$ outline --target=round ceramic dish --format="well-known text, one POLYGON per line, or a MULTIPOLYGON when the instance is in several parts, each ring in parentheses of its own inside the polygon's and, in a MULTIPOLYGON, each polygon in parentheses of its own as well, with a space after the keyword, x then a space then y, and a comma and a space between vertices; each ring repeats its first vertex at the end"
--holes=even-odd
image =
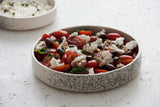
MULTIPOLYGON (((1 14, 0 17, 0 27, 7 29, 14 30, 28 30, 37 28, 45 26, 49 24, 55 20, 56 14, 56 5, 54 0, 48 0, 48 3, 54 7, 46 13, 36 16, 29 17, 25 18, 27 17, 22 18, 14 17, 6 16, 1 14)), ((40 1, 42 0, 37 0, 40 1)))
MULTIPOLYGON (((32 65, 34 73, 40 80, 49 85, 57 88, 70 91, 81 92, 90 92, 101 91, 111 89, 120 86, 124 84, 135 77, 139 70, 141 61, 141 50, 138 44, 138 53, 136 57, 132 62, 127 65, 123 67, 109 72, 97 74, 73 74, 65 73, 56 71, 49 68, 43 65, 35 58, 34 54, 34 50, 35 46, 40 40, 40 38, 35 44, 33 49, 32 52, 32 65)), ((125 33, 118 30, 106 27, 96 26, 77 26, 75 27, 71 27, 62 29, 67 31, 70 33, 77 30, 78 29, 85 29, 90 30, 94 33, 101 31, 103 29, 105 29, 106 33, 110 33, 112 32, 121 34, 126 40, 127 42, 131 40, 136 40, 129 35, 125 33)))

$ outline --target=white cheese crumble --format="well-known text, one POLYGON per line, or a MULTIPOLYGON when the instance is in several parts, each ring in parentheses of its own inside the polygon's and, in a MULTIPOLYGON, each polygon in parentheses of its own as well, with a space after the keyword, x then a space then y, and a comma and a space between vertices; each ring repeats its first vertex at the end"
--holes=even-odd
POLYGON ((100 37, 100 35, 105 34, 105 30, 103 29, 99 32, 95 34, 97 35, 95 36, 100 37))
POLYGON ((81 55, 82 54, 80 49, 77 48, 77 46, 75 46, 71 48, 69 47, 65 50, 66 52, 70 50, 71 51, 77 53, 79 55, 81 55))
POLYGON ((112 55, 109 51, 104 51, 99 53, 101 57, 99 60, 99 65, 100 67, 106 65, 104 64, 108 64, 112 62, 113 62, 112 55))
POLYGON ((120 37, 118 38, 114 41, 111 42, 117 45, 123 45, 124 41, 123 43, 124 39, 123 37, 120 37))
POLYGON ((64 37, 62 42, 57 49, 67 50, 65 49, 70 48, 68 46, 68 42, 67 42, 65 37, 64 37))
POLYGON ((118 64, 117 64, 116 68, 120 68, 126 65, 123 65, 125 64, 120 63, 118 64))
POLYGON ((115 45, 113 43, 110 47, 111 50, 116 51, 121 54, 125 53, 125 51, 121 49, 120 49, 115 45))
POLYGON ((130 49, 130 50, 135 48, 137 46, 137 42, 133 40, 131 41, 127 43, 126 43, 125 47, 128 49, 130 49))
POLYGON ((53 36, 52 36, 49 38, 53 41, 55 41, 57 39, 53 36))
POLYGON ((0 14, 7 15, 5 16, 20 17, 27 17, 40 15, 46 13, 53 8, 53 6, 49 4, 48 5, 48 1, 44 1, 42 2, 39 0, 27 0, 23 1, 25 0, 22 1, 18 0, 20 1, 13 0, 15 1, 9 0, 3 0, 1 4, 0 2, 0 14))
POLYGON ((86 55, 81 55, 77 57, 71 62, 72 67, 82 67, 86 66, 87 61, 86 60, 86 55))
POLYGON ((95 42, 91 42, 94 44, 101 44, 102 42, 102 38, 98 38, 95 42))
POLYGON ((89 68, 88 72, 89 70, 89 74, 95 74, 94 71, 94 69, 93 68, 89 68))
POLYGON ((69 37, 74 37, 78 36, 78 32, 74 32, 70 34, 69 37))
POLYGON ((46 48, 47 47, 44 41, 40 41, 36 46, 36 48, 34 49, 39 50, 43 48, 46 48))
POLYGON ((53 68, 64 65, 65 64, 60 62, 62 61, 60 59, 56 59, 53 57, 50 62, 51 65, 50 68, 53 68))
POLYGON ((86 43, 90 41, 90 37, 86 35, 82 34, 83 35, 79 35, 79 38, 83 39, 87 42, 86 43))
POLYGON ((87 44, 83 46, 83 49, 88 52, 90 53, 94 53, 95 51, 96 49, 97 51, 97 44, 91 43, 89 44, 87 44))

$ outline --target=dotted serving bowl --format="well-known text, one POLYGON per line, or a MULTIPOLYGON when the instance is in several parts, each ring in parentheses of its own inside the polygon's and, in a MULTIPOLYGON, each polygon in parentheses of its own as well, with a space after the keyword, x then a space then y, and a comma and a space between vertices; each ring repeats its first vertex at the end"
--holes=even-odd
MULTIPOLYGON (((134 78, 138 72, 141 64, 141 50, 139 44, 138 47, 138 53, 134 60, 132 62, 125 66, 121 68, 113 70, 108 72, 97 74, 73 74, 65 73, 53 70, 43 65, 35 58, 34 54, 34 50, 36 45, 40 40, 39 38, 38 40, 35 44, 32 51, 32 65, 34 73, 40 80, 49 85, 56 88, 69 91, 82 92, 91 92, 102 91, 118 87, 126 83, 134 78)), ((106 27, 98 26, 76 26, 74 27, 65 28, 62 30, 65 30, 69 32, 70 33, 77 30, 78 29, 84 29, 91 30, 93 33, 94 34, 97 32, 103 30, 101 29, 105 29, 106 33, 110 33, 112 32, 121 34, 126 40, 127 41, 136 40, 129 35, 121 31, 114 29, 106 27)))
MULTIPOLYGON (((56 5, 55 0, 48 0, 47 2, 54 7, 46 13, 39 15, 35 16, 23 17, 15 17, 7 16, 3 14, 0 14, 0 27, 3 28, 13 30, 28 30, 42 27, 47 25, 51 23, 55 20, 57 11, 56 9, 56 5)), ((40 2, 45 2, 42 0, 36 0, 40 2)), ((16 2, 16 0, 11 0, 14 1, 16 2)))

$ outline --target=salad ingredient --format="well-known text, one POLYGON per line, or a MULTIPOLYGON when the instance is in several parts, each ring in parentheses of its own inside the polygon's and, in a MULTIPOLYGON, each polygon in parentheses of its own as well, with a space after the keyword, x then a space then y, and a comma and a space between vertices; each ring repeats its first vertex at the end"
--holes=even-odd
POLYGON ((64 37, 68 38, 69 34, 68 32, 63 30, 58 30, 60 31, 55 31, 53 34, 53 36, 57 39, 61 39, 61 37, 66 36, 64 37))

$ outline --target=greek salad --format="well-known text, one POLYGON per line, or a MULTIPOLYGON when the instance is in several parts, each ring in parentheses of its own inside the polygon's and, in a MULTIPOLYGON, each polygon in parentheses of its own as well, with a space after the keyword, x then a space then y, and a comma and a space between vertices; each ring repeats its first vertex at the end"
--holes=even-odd
POLYGON ((34 51, 34 54, 36 58, 40 63, 49 68, 60 72, 75 74, 94 74, 108 72, 112 71, 112 70, 120 68, 128 64, 133 61, 137 54, 137 42, 134 40, 127 42, 123 36, 119 34, 114 32, 112 33, 106 33, 104 29, 94 34, 93 33, 92 31, 88 30, 78 30, 77 28, 77 31, 70 33, 64 30, 62 30, 56 31, 51 34, 47 34, 47 33, 43 34, 40 41, 36 44, 34 51))

